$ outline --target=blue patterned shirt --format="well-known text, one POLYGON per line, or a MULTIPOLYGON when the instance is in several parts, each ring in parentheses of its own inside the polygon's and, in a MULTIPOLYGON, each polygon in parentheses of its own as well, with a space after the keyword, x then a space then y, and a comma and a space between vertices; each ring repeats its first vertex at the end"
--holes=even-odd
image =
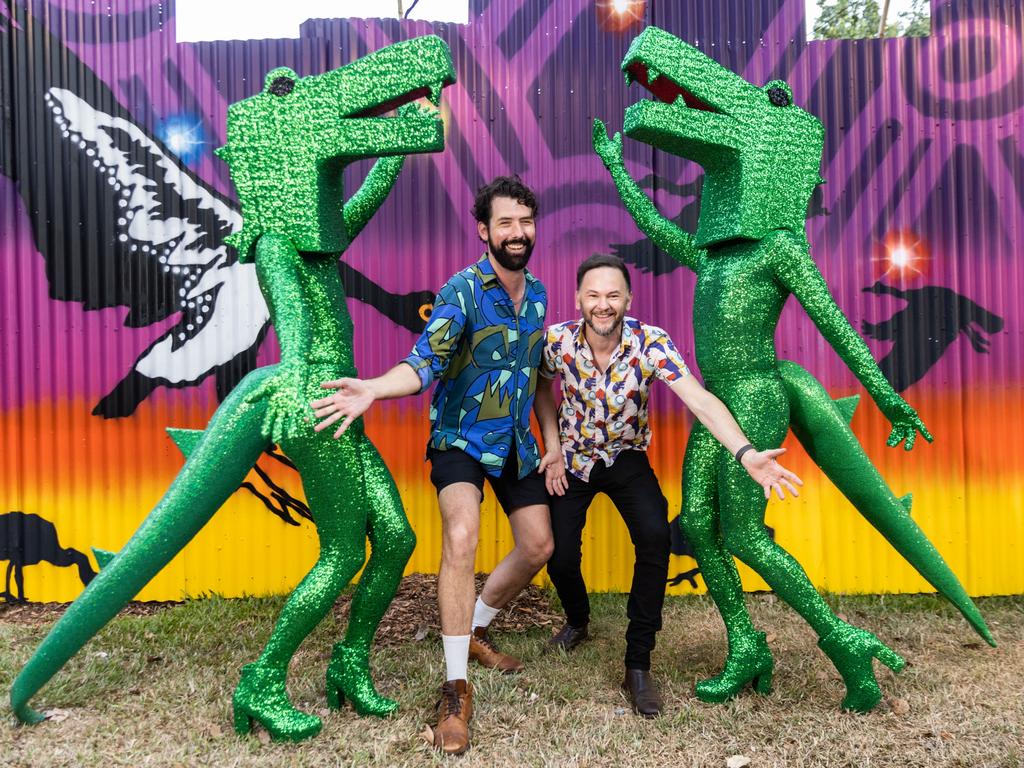
POLYGON ((481 463, 489 475, 499 476, 509 456, 516 456, 520 479, 539 465, 539 450, 530 428, 530 417, 545 338, 546 292, 542 284, 527 270, 524 296, 517 316, 513 302, 496 275, 486 253, 478 262, 454 275, 438 293, 429 322, 405 362, 419 374, 422 393, 436 380, 430 411, 432 428, 428 446, 441 450, 459 448, 481 463))

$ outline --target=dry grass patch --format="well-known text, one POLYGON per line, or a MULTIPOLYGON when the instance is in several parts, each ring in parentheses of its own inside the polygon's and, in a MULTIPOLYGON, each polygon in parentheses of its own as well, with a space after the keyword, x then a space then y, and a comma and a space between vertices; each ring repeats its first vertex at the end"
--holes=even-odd
MULTIPOLYGON (((545 652, 544 642, 559 622, 548 593, 531 589, 494 629, 499 644, 528 662, 527 672, 511 678, 473 669, 477 692, 473 750, 460 760, 437 757, 421 739, 443 673, 431 577, 410 577, 385 620, 373 662, 380 689, 402 703, 400 715, 385 721, 357 717, 350 709, 329 713, 323 696, 323 672, 332 644, 344 626, 345 600, 302 646, 292 666, 289 687, 295 704, 324 718, 324 732, 303 744, 275 744, 257 735, 239 738, 231 730, 230 697, 241 666, 257 656, 282 605, 281 598, 227 600, 215 597, 157 608, 136 607, 113 622, 34 699, 36 706, 57 711, 56 718, 33 728, 0 726, 0 757, 10 766, 322 766, 355 765, 417 766, 449 763, 460 766, 726 766, 729 757, 745 755, 752 766, 981 766, 1020 768, 1024 755, 1024 598, 990 598, 979 602, 1001 647, 989 650, 947 605, 933 597, 829 598, 839 612, 876 633, 908 659, 909 667, 899 676, 879 667, 879 678, 887 698, 875 712, 861 716, 838 711, 843 685, 804 623, 770 594, 748 598, 756 623, 767 631, 777 661, 775 691, 766 698, 748 692, 726 705, 706 705, 693 698, 693 681, 718 671, 725 654, 724 634, 714 606, 705 598, 669 598, 653 669, 667 701, 667 715, 651 722, 634 717, 618 689, 624 645, 624 595, 595 595, 592 638, 569 657, 545 652)), ((5 691, 61 609, 0 607, 0 690, 5 691)))

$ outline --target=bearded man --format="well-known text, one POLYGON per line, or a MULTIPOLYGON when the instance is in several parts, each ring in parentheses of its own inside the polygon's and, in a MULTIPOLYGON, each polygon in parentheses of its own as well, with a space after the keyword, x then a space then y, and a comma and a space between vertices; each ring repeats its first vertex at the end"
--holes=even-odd
MULTIPOLYGON (((524 668, 519 660, 496 649, 486 630, 492 619, 542 569, 552 551, 548 498, 541 472, 547 464, 562 462, 557 437, 543 458, 529 426, 544 339, 547 298, 543 285, 526 268, 535 244, 536 198, 518 177, 499 177, 478 191, 473 209, 478 235, 488 248, 478 261, 450 278, 437 294, 431 318, 411 354, 384 375, 370 380, 344 379, 323 384, 336 393, 313 403, 320 430, 340 421, 338 436, 375 401, 422 392, 436 382, 430 409, 431 430, 427 450, 442 520, 442 556, 438 579, 438 600, 446 669, 434 731, 434 746, 447 754, 460 754, 470 747, 469 724, 473 707, 473 690, 467 679, 467 659, 510 674, 524 668), (509 521, 515 545, 491 573, 475 603, 474 572, 484 480, 490 484, 509 521)), ((554 395, 548 386, 536 406, 539 414, 554 418, 554 395)))

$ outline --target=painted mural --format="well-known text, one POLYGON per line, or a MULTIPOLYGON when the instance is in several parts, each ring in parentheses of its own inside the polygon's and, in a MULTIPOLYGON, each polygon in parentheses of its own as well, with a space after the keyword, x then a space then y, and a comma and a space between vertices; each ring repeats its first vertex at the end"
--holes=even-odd
MULTIPOLYGON (((444 279, 480 255, 470 211, 474 189, 498 173, 517 172, 540 193, 538 241, 531 267, 548 287, 552 322, 572 318, 574 267, 592 252, 617 252, 633 268, 634 315, 666 328, 692 363, 692 277, 640 235, 589 143, 594 116, 620 129, 624 109, 644 94, 625 82, 618 67, 629 41, 649 22, 670 31, 756 83, 785 78, 800 105, 822 118, 827 131, 822 185, 812 202, 808 231, 813 253, 841 307, 865 336, 888 380, 918 409, 936 440, 908 454, 885 449, 886 421, 869 403, 857 410, 852 427, 896 492, 913 493, 915 517, 974 595, 1024 591, 1024 468, 1015 447, 1023 431, 1021 301, 1024 278, 1015 250, 1024 224, 1024 51, 1024 4, 999 0, 933 0, 930 37, 807 42, 803 0, 632 0, 471 0, 468 25, 389 19, 307 20, 297 38, 176 43, 173 2, 8 1, 0 3, 0 445, 0 554, 5 600, 71 600, 97 570, 91 547, 117 551, 177 473, 181 458, 164 427, 202 428, 219 401, 255 366, 277 361, 277 347, 252 266, 241 263, 225 238, 242 225, 225 166, 212 152, 223 144, 226 106, 257 91, 267 70, 287 65, 303 76, 334 68, 388 43, 431 32, 450 45, 459 76, 443 104, 448 149, 440 155, 410 158, 391 195, 338 265, 359 336, 355 356, 362 375, 379 375, 408 352, 444 279)), ((271 450, 216 517, 139 597, 149 599, 284 592, 309 568, 318 546, 293 465, 271 450)), ((819 589, 847 592, 923 591, 928 587, 854 511, 790 439, 788 462, 808 483, 800 499, 768 506, 772 535, 801 561, 819 589)), ((440 525, 423 455, 428 426, 426 396, 384 404, 368 416, 367 429, 394 474, 420 543, 408 568, 430 573, 439 563, 440 525)), ((691 231, 697 226, 700 168, 627 140, 626 163, 665 213, 691 231)), ((584 569, 593 589, 629 589, 629 539, 611 504, 601 503, 585 530, 584 569)), ((779 355, 808 367, 837 396, 858 393, 857 383, 795 304, 779 324, 779 355)), ((666 392, 652 404, 653 458, 674 518, 680 506, 680 461, 691 419, 666 392)), ((488 571, 512 542, 504 517, 490 496, 485 504, 477 567, 488 571)), ((674 525, 670 593, 704 589, 687 543, 674 525)), ((741 565, 746 588, 765 586, 741 565)), ((369 164, 350 167, 353 189, 369 164)))

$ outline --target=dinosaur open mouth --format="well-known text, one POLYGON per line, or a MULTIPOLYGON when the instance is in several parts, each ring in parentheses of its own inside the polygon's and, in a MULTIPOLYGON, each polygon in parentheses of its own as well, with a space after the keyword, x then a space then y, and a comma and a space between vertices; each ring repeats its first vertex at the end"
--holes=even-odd
POLYGON ((425 97, 436 107, 440 105, 442 89, 450 83, 440 82, 434 84, 421 86, 384 102, 351 115, 355 118, 380 117, 404 105, 425 97))
POLYGON ((716 109, 685 89, 667 76, 641 61, 633 61, 626 68, 626 76, 629 81, 638 83, 648 90, 660 101, 667 104, 674 104, 680 96, 684 99, 686 106, 690 108, 712 113, 721 113, 716 109))

